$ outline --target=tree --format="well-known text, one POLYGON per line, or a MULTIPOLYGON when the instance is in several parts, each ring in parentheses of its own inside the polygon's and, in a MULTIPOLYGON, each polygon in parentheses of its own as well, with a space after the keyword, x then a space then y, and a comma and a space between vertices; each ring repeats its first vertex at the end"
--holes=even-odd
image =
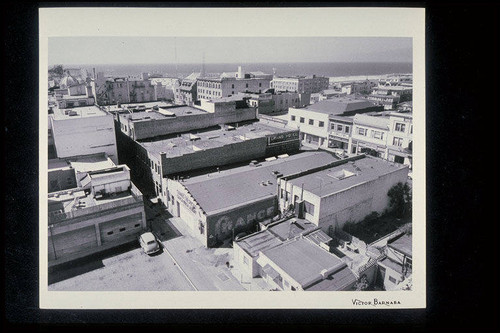
POLYGON ((63 76, 64 72, 63 67, 62 65, 55 65, 50 69, 49 70, 49 74, 53 74, 61 76, 63 76))
POLYGON ((389 204, 393 211, 398 217, 402 217, 411 212, 411 208, 412 198, 411 189, 407 183, 403 183, 399 182, 390 189, 387 194, 390 198, 389 204))
POLYGON ((355 285, 356 291, 363 291, 368 289, 369 285, 369 283, 366 275, 364 273, 358 280, 355 285))

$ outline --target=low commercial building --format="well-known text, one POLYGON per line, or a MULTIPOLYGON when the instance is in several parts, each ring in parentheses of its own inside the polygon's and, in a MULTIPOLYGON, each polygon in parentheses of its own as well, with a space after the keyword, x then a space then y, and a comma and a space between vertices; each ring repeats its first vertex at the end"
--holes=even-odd
POLYGON ((125 165, 116 165, 104 155, 96 155, 65 160, 60 159, 49 161, 48 227, 48 253, 49 267, 96 253, 135 240, 138 235, 146 229, 146 222, 142 194, 130 180, 130 169, 125 165))
POLYGON ((124 105, 112 111, 120 129, 121 133, 134 140, 142 140, 151 139, 164 136, 231 123, 235 123, 256 120, 256 113, 255 109, 248 107, 244 101, 205 101, 199 106, 171 106, 166 103, 147 103, 140 105, 124 105))
POLYGON ((77 107, 70 109, 53 109, 53 113, 49 115, 51 134, 53 138, 56 156, 59 158, 64 158, 83 155, 88 155, 100 153, 106 153, 114 163, 118 163, 118 158, 113 115, 102 110, 96 106, 87 106, 85 107, 77 107))
POLYGON ((293 92, 275 92, 274 89, 268 89, 262 93, 249 92, 239 93, 235 95, 235 100, 245 100, 248 106, 256 108, 258 114, 263 114, 267 115, 278 114, 285 112, 287 112, 290 107, 302 107, 308 105, 310 102, 310 94, 301 94, 293 92))
POLYGON ((372 101, 378 105, 379 105, 383 106, 384 110, 393 110, 398 106, 396 105, 400 102, 400 98, 401 97, 390 94, 379 94, 374 91, 375 92, 371 94, 366 96, 367 100, 372 101))
POLYGON ((260 276, 267 282, 270 288, 281 290, 298 290, 327 291, 350 290, 356 282, 357 278, 344 262, 334 254, 329 252, 329 244, 332 239, 313 224, 305 220, 293 218, 271 224, 265 229, 233 242, 235 264, 241 273, 246 279, 260 276))
POLYGON ((412 275, 412 235, 410 234, 403 233, 389 240, 384 250, 386 257, 378 262, 378 266, 379 266, 376 283, 386 290, 393 290, 398 289, 398 286, 407 278, 412 275))
POLYGON ((389 114, 389 130, 387 140, 387 158, 389 161, 407 165, 412 166, 413 127, 412 120, 412 113, 399 113, 393 112, 389 114))
POLYGON ((353 127, 353 116, 340 116, 330 115, 329 118, 330 125, 329 128, 329 135, 328 146, 329 148, 338 149, 341 155, 349 154, 349 148, 351 145, 351 139, 353 127))
POLYGON ((310 76, 300 76, 286 77, 274 76, 271 82, 270 87, 275 89, 277 91, 293 92, 304 93, 318 93, 324 90, 329 88, 329 78, 321 76, 312 75, 310 76))
POLYGON ((358 154, 367 154, 385 159, 388 157, 387 150, 387 141, 390 121, 389 117, 381 115, 377 116, 360 114, 353 117, 353 128, 351 144, 351 152, 358 154))
POLYGON ((313 170, 289 176, 285 176, 279 179, 279 208, 284 209, 291 206, 296 207, 304 218, 318 226, 324 231, 328 233, 330 228, 342 228, 347 221, 356 222, 363 220, 366 216, 373 212, 383 213, 389 206, 389 198, 387 194, 390 188, 400 182, 406 182, 408 174, 408 167, 364 155, 360 155, 338 161, 335 165, 317 171, 313 170))
POLYGON ((233 96, 241 92, 256 92, 261 93, 267 90, 270 86, 272 75, 268 74, 251 72, 246 73, 240 65, 238 68, 238 72, 232 73, 226 73, 217 78, 211 77, 199 77, 197 80, 197 99, 204 100, 211 100, 220 98, 233 96))
POLYGON ((289 114, 290 118, 288 124, 289 126, 300 129, 300 137, 303 144, 316 147, 328 147, 329 142, 330 120, 330 116, 351 116, 358 113, 381 111, 383 109, 366 100, 360 99, 342 97, 340 98, 334 98, 326 100, 301 108, 289 108, 289 114))
POLYGON ((277 183, 279 178, 285 175, 293 174, 316 167, 322 167, 335 163, 338 159, 326 152, 305 152, 287 157, 270 159, 269 161, 255 162, 245 166, 223 170, 214 170, 214 172, 197 176, 169 179, 165 179, 165 189, 163 202, 167 205, 168 211, 174 216, 180 217, 187 225, 193 236, 199 239, 205 246, 210 247, 218 246, 224 242, 234 239, 235 235, 242 232, 252 232, 257 230, 259 222, 272 218, 279 214, 277 203, 277 183))
POLYGON ((377 87, 373 89, 373 94, 380 95, 390 95, 394 96, 399 97, 399 102, 404 102, 412 100, 412 86, 401 85, 397 85, 386 83, 377 87))
POLYGON ((341 87, 341 91, 347 94, 347 95, 356 94, 371 94, 374 88, 378 87, 378 82, 375 80, 366 80, 350 82, 342 82, 340 85, 341 87))

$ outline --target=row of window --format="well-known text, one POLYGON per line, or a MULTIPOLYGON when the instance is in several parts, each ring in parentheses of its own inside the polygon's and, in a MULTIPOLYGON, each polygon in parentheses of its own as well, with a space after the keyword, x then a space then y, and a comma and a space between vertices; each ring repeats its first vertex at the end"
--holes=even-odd
POLYGON ((331 130, 335 130, 336 127, 336 131, 340 132, 344 131, 345 133, 349 133, 350 129, 350 126, 338 124, 331 124, 331 130))
MULTIPOLYGON (((315 120, 313 119, 309 119, 308 122, 308 124, 314 126, 315 122, 315 120)), ((324 127, 324 121, 318 121, 318 127, 324 127)), ((299 120, 300 123, 305 123, 305 119, 304 117, 300 117, 299 120)), ((291 121, 296 121, 296 116, 294 115, 291 116, 291 121)))
MULTIPOLYGON (((121 227, 118 232, 122 232, 126 231, 127 228, 125 227, 121 227)), ((142 225, 139 223, 138 223, 134 225, 134 228, 138 228, 142 225)), ((108 230, 107 235, 111 235, 114 234, 114 231, 109 231, 108 230)))
POLYGON ((220 83, 210 82, 198 81, 198 85, 202 87, 215 88, 221 88, 221 84, 220 83))

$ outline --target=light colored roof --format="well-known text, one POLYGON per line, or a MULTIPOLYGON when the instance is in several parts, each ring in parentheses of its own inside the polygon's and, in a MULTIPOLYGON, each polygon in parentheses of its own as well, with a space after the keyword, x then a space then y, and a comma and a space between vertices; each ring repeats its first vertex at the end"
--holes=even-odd
POLYGON ((332 274, 326 278, 312 284, 303 290, 310 291, 333 291, 344 290, 344 288, 350 285, 354 284, 357 279, 350 269, 346 266, 332 274))
POLYGON ((253 257, 256 257, 259 253, 259 252, 276 246, 282 243, 277 237, 268 230, 264 230, 253 234, 237 241, 236 242, 242 249, 253 257))
POLYGON ((338 97, 340 98, 335 98, 324 100, 308 106, 304 108, 304 109, 316 112, 334 115, 339 115, 348 112, 352 111, 361 110, 375 106, 372 102, 364 99, 357 99, 349 97, 338 97))
POLYGON ((297 236, 311 231, 318 228, 316 225, 306 220, 293 218, 282 222, 272 226, 269 226, 267 230, 268 230, 279 238, 284 241, 284 240, 291 239, 297 236))
POLYGON ((107 113, 101 110, 96 106, 85 106, 81 107, 77 107, 68 109, 55 109, 53 114, 54 120, 60 120, 71 119, 91 117, 105 116, 109 115, 107 113), (73 113, 75 115, 69 115, 73 113))
POLYGON ((180 156, 186 154, 193 153, 200 149, 208 149, 234 143, 241 142, 245 140, 263 137, 268 134, 289 132, 295 130, 288 128, 278 127, 265 124, 259 121, 255 123, 240 126, 231 131, 227 131, 219 128, 215 129, 195 131, 189 133, 183 134, 179 137, 155 140, 150 142, 148 141, 143 141, 139 143, 152 154, 158 154, 165 152, 168 157, 180 156), (201 139, 196 141, 191 141, 189 134, 195 134, 201 139))
POLYGON ((70 165, 78 172, 86 172, 106 169, 111 168, 117 166, 111 160, 103 154, 95 155, 90 156, 80 157, 70 161, 70 165))
POLYGON ((340 165, 289 180, 294 186, 300 186, 304 185, 304 190, 314 194, 318 196, 323 197, 339 192, 343 191, 349 188, 378 178, 383 175, 391 173, 404 168, 408 169, 408 166, 394 163, 368 156, 357 160, 344 163, 340 165))
POLYGON ((301 238, 297 238, 283 243, 270 249, 262 251, 262 254, 266 256, 273 264, 281 269, 304 288, 321 279, 322 279, 321 273, 322 271, 329 275, 337 271, 346 266, 344 262, 337 257, 305 239, 301 238))
POLYGON ((404 233, 404 234, 401 235, 393 239, 389 240, 387 245, 392 248, 399 251, 404 254, 411 257, 412 255, 412 235, 408 235, 404 233))
POLYGON ((326 152, 305 152, 285 158, 269 161, 261 162, 262 166, 248 166, 222 171, 219 173, 194 177, 186 180, 182 183, 206 213, 215 212, 234 206, 248 204, 249 202, 271 198, 277 195, 277 181, 273 171, 278 171, 285 175, 307 170, 313 167, 326 165, 339 159, 326 152))
POLYGON ((379 116, 375 116, 360 114, 356 114, 353 119, 353 123, 355 124, 362 125, 379 128, 380 129, 388 130, 389 128, 389 117, 379 116))

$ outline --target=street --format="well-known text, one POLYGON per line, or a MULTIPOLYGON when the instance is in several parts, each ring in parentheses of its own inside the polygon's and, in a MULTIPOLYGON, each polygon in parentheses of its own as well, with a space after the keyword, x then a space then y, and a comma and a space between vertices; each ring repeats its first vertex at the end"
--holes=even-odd
POLYGON ((162 250, 156 254, 146 255, 137 243, 126 244, 109 251, 69 263, 57 268, 49 274, 49 290, 88 291, 141 291, 148 290, 152 291, 201 290, 228 290, 233 291, 246 290, 231 271, 232 249, 228 248, 207 249, 196 239, 188 234, 183 221, 178 218, 173 217, 159 205, 146 205, 145 206, 148 225, 161 242, 162 250))

